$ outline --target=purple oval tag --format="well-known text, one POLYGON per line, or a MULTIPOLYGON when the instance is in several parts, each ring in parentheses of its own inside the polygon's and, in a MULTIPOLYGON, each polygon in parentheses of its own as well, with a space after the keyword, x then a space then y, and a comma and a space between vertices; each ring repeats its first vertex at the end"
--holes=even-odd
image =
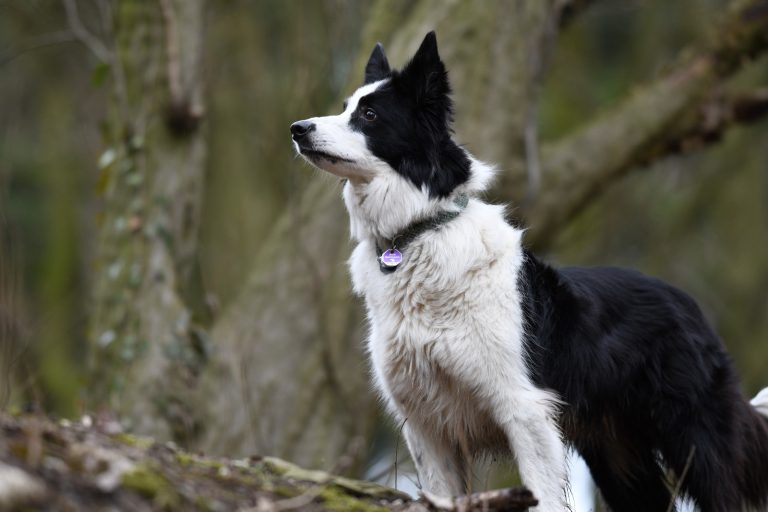
POLYGON ((402 254, 396 249, 388 249, 381 255, 380 259, 382 264, 388 267, 395 267, 402 262, 402 254))

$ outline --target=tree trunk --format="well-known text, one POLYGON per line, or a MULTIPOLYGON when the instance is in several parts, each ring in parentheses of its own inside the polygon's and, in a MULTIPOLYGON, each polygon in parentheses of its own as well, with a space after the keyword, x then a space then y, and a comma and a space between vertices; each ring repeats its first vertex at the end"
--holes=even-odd
POLYGON ((190 312, 181 298, 195 254, 201 189, 205 159, 205 142, 200 123, 203 110, 201 71, 203 0, 164 0, 157 2, 119 1, 115 21, 115 47, 111 59, 114 93, 109 147, 101 159, 105 206, 99 229, 99 244, 94 281, 94 308, 89 329, 92 342, 93 373, 89 390, 92 405, 108 405, 137 431, 165 438, 185 438, 196 426, 185 395, 202 363, 205 348, 196 336, 190 312))

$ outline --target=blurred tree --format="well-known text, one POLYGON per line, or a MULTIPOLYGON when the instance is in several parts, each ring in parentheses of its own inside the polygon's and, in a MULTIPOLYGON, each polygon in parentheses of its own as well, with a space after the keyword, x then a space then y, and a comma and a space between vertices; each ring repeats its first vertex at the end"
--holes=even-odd
POLYGON ((75 415, 83 383, 85 298, 87 277, 81 257, 89 248, 88 224, 82 221, 93 216, 90 183, 93 155, 99 145, 98 130, 103 94, 91 87, 88 61, 76 49, 73 36, 62 29, 66 19, 62 9, 52 9, 49 2, 0 2, 0 194, 0 235, 6 263, 0 270, 4 278, 17 284, 12 294, 0 299, 0 310, 13 311, 14 335, 0 336, 0 350, 12 354, 13 369, 20 378, 15 390, 14 404, 36 404, 56 414, 75 415))
MULTIPOLYGON (((93 369, 89 390, 91 403, 100 406, 108 405, 138 431, 152 433, 160 438, 184 439, 196 428, 190 408, 194 406, 185 398, 207 351, 205 337, 198 335, 184 297, 196 257, 206 146, 201 122, 204 111, 201 70, 202 66, 204 2, 200 0, 163 0, 152 2, 126 0, 116 4, 114 46, 110 48, 95 47, 83 33, 79 36, 111 70, 114 85, 109 144, 100 161, 105 202, 104 212, 100 222, 90 334, 93 344, 93 369)), ((74 2, 64 2, 73 16, 74 2)))

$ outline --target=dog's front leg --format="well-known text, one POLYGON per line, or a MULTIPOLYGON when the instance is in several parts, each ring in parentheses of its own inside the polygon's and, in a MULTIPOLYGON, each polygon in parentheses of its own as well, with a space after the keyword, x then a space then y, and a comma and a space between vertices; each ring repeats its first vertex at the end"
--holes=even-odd
POLYGON ((464 494, 467 490, 467 464, 462 458, 459 450, 436 436, 430 435, 418 426, 406 421, 403 431, 410 453, 418 473, 422 489, 439 496, 452 497, 464 494))
POLYGON ((508 396, 506 400, 497 402, 496 418, 504 430, 517 460, 523 484, 531 490, 539 501, 539 505, 534 510, 538 512, 551 512, 568 510, 566 499, 566 485, 567 477, 565 449, 557 426, 551 413, 550 397, 538 390, 528 390, 523 392, 523 396, 508 396))

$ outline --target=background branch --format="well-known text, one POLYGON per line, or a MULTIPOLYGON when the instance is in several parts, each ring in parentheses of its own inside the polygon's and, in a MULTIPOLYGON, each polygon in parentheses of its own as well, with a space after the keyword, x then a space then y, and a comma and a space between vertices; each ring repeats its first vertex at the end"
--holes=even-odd
MULTIPOLYGON (((678 66, 653 83, 641 88, 614 108, 572 135, 545 147, 543 151, 542 193, 537 200, 521 211, 531 229, 527 233, 527 243, 540 248, 546 245, 563 225, 609 185, 633 169, 672 152, 658 149, 667 147, 671 149, 689 133, 700 131, 702 118, 695 114, 707 106, 723 81, 732 76, 749 61, 745 56, 755 58, 768 50, 768 0, 734 2, 730 14, 717 29, 715 41, 687 53, 678 66)), ((758 93, 749 110, 755 115, 761 97, 758 93)), ((724 120, 720 124, 720 131, 733 124, 724 120)), ((508 181, 506 187, 516 186, 508 181)))
POLYGON ((644 166, 650 165, 659 160, 671 156, 687 154, 702 149, 707 146, 720 142, 727 131, 737 125, 754 123, 768 116, 768 88, 762 88, 746 93, 726 95, 718 93, 708 98, 700 104, 696 110, 695 120, 681 131, 677 136, 671 136, 656 147, 650 150, 645 160, 639 161, 637 165, 644 166))
POLYGON ((8 52, 0 56, 0 66, 5 66, 17 58, 29 52, 39 49, 66 43, 79 41, 68 29, 38 36, 27 42, 26 45, 8 52))
POLYGON ((105 45, 87 29, 80 18, 76 0, 62 0, 66 13, 70 31, 78 41, 80 41, 96 58, 102 62, 111 64, 113 60, 111 53, 105 45))

